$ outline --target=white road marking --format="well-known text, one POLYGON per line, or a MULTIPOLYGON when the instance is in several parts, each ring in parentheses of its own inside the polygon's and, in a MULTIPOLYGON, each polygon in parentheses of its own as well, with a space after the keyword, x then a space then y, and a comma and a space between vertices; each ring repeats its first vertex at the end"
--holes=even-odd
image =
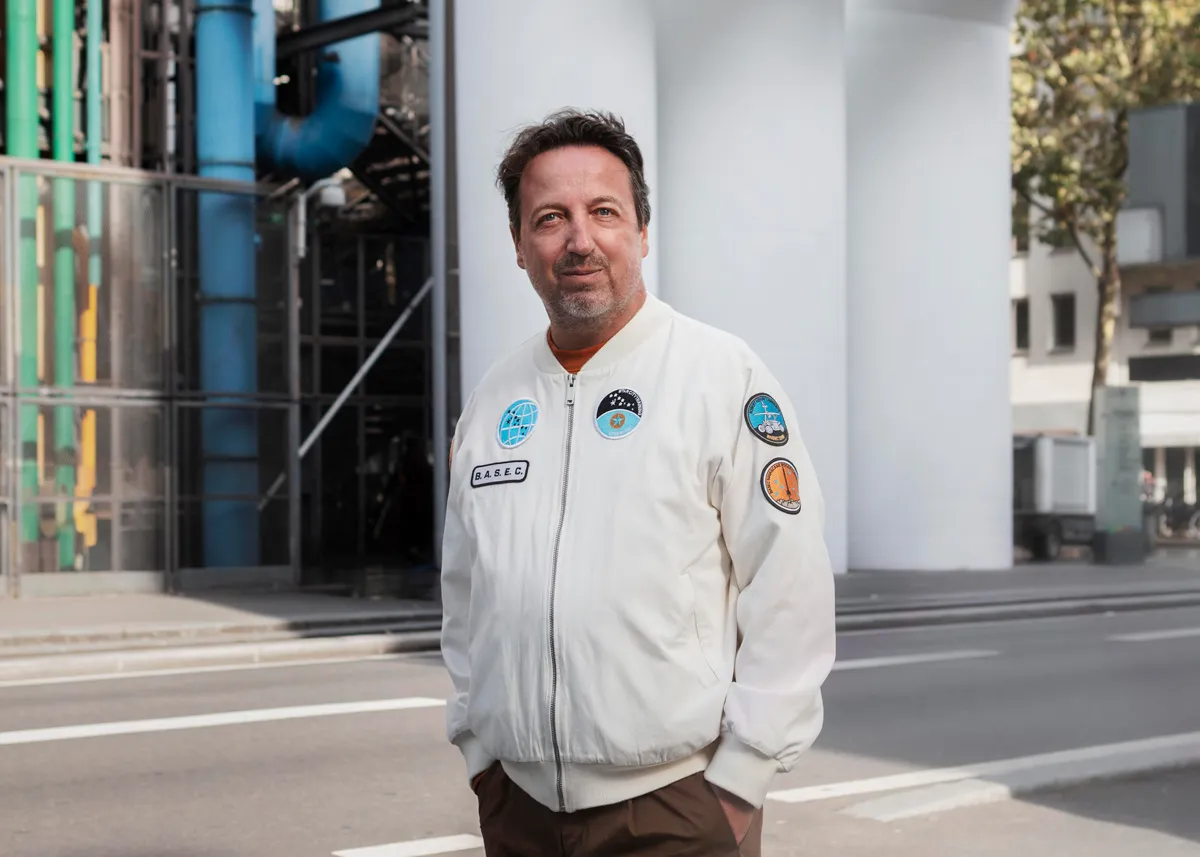
MULTIPOLYGON (((400 660, 413 657, 414 653, 397 653, 391 654, 368 655, 333 659, 312 659, 244 664, 217 665, 89 675, 7 680, 0 681, 0 689, 150 678, 208 674, 256 670, 329 666, 363 662, 400 660)), ((941 660, 954 660, 971 657, 993 657, 997 652, 977 652, 970 651, 930 655, 920 655, 841 661, 835 665, 834 670, 849 670, 915 663, 933 662, 941 660)))
POLYGON ((396 660, 409 657, 409 653, 370 655, 333 659, 309 659, 303 660, 221 665, 86 675, 0 681, 0 689, 119 680, 255 670, 334 665, 371 661, 396 660))
POLYGON ((1148 642, 1196 637, 1200 636, 1200 628, 1186 628, 1182 629, 1169 629, 1113 635, 1107 638, 1111 641, 1124 642, 1148 642))
POLYGON ((0 746, 37 743, 117 735, 139 734, 241 724, 257 723, 363 713, 383 712, 444 706, 445 700, 417 697, 403 698, 237 711, 131 721, 123 721, 4 732, 0 732, 0 746))
POLYGON ((333 857, 422 857, 483 848, 483 839, 468 834, 395 843, 385 845, 334 852, 333 857))
POLYGON ((1138 766, 1164 759, 1174 761, 1200 758, 1200 731, 1133 741, 1087 747, 975 764, 968 766, 914 771, 908 773, 775 791, 768 794, 768 799, 788 803, 808 803, 836 798, 879 793, 972 780, 982 780, 1002 778, 1037 770, 1050 769, 1053 776, 1059 776, 1053 769, 1090 763, 1118 763, 1138 766))
POLYGON ((994 657, 1001 653, 994 650, 962 650, 956 651, 923 653, 837 661, 833 667, 833 671, 848 671, 897 666, 994 657))

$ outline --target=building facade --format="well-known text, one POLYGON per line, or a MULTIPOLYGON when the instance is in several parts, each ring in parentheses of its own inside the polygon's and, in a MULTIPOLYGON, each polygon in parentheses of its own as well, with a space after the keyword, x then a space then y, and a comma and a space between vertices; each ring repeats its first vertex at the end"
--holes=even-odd
MULTIPOLYGON (((1197 503, 1196 461, 1200 440, 1200 326, 1192 323, 1147 328, 1130 324, 1133 304, 1145 296, 1200 291, 1200 242, 1194 234, 1200 220, 1190 209, 1186 191, 1200 174, 1200 150, 1192 143, 1200 116, 1194 107, 1172 106, 1144 111, 1131 118, 1129 197, 1118 221, 1118 251, 1123 287, 1108 383, 1139 385, 1144 469, 1154 476, 1157 499, 1180 498, 1187 504, 1197 503)), ((1014 432, 1082 433, 1086 431, 1099 300, 1095 278, 1075 246, 1049 246, 1016 229, 1010 266, 1011 326, 1011 385, 1014 432)))

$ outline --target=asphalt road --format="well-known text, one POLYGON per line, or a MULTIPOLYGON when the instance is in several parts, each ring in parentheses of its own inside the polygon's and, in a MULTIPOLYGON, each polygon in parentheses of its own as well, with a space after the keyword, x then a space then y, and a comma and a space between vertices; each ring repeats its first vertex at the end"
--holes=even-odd
MULTIPOLYGON (((0 685, 0 855, 7 857, 331 857, 403 857, 435 853, 482 854, 470 848, 478 829, 459 754, 444 742, 442 706, 449 685, 436 656, 407 656, 346 663, 219 671, 40 684, 0 685), (391 850, 353 851, 392 843, 391 850)), ((839 636, 839 666, 827 685, 827 724, 817 746, 796 770, 778 778, 767 812, 765 854, 908 855, 999 854, 1200 855, 1193 796, 1200 792, 1200 772, 1188 771, 1033 795, 1009 802, 882 822, 850 813, 876 793, 875 778, 1200 731, 1200 608, 1141 613, 846 634, 839 636), (810 786, 840 784, 842 794, 815 800, 810 786)))

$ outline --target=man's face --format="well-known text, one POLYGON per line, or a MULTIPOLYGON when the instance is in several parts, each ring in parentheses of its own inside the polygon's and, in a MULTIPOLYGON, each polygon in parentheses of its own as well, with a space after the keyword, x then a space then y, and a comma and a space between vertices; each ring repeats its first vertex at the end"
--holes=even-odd
POLYGON ((641 260, 648 252, 647 228, 639 228, 629 172, 619 158, 600 147, 566 147, 538 155, 525 167, 520 186, 520 233, 513 232, 519 266, 526 271, 553 324, 577 328, 598 327, 621 313, 633 297, 642 291, 641 260))

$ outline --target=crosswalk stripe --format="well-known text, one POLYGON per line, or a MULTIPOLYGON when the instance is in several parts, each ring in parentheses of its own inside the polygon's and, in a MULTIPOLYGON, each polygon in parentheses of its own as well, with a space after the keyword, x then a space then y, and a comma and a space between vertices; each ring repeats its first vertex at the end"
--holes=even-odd
POLYGON ((416 697, 342 703, 324 704, 226 712, 131 721, 125 721, 0 732, 0 746, 37 743, 106 736, 139 734, 231 725, 279 721, 361 713, 383 712, 444 706, 445 700, 416 697))
POLYGON ((849 671, 887 667, 994 657, 1001 653, 993 650, 962 650, 956 651, 921 653, 917 654, 856 659, 837 661, 833 667, 833 671, 849 671))
POLYGON ((1149 642, 1190 638, 1200 636, 1200 628, 1180 628, 1112 635, 1107 639, 1111 641, 1124 642, 1149 642))
POLYGON ((403 842, 334 852, 333 857, 422 857, 478 849, 482 849, 484 843, 481 838, 471 835, 456 835, 403 842))

